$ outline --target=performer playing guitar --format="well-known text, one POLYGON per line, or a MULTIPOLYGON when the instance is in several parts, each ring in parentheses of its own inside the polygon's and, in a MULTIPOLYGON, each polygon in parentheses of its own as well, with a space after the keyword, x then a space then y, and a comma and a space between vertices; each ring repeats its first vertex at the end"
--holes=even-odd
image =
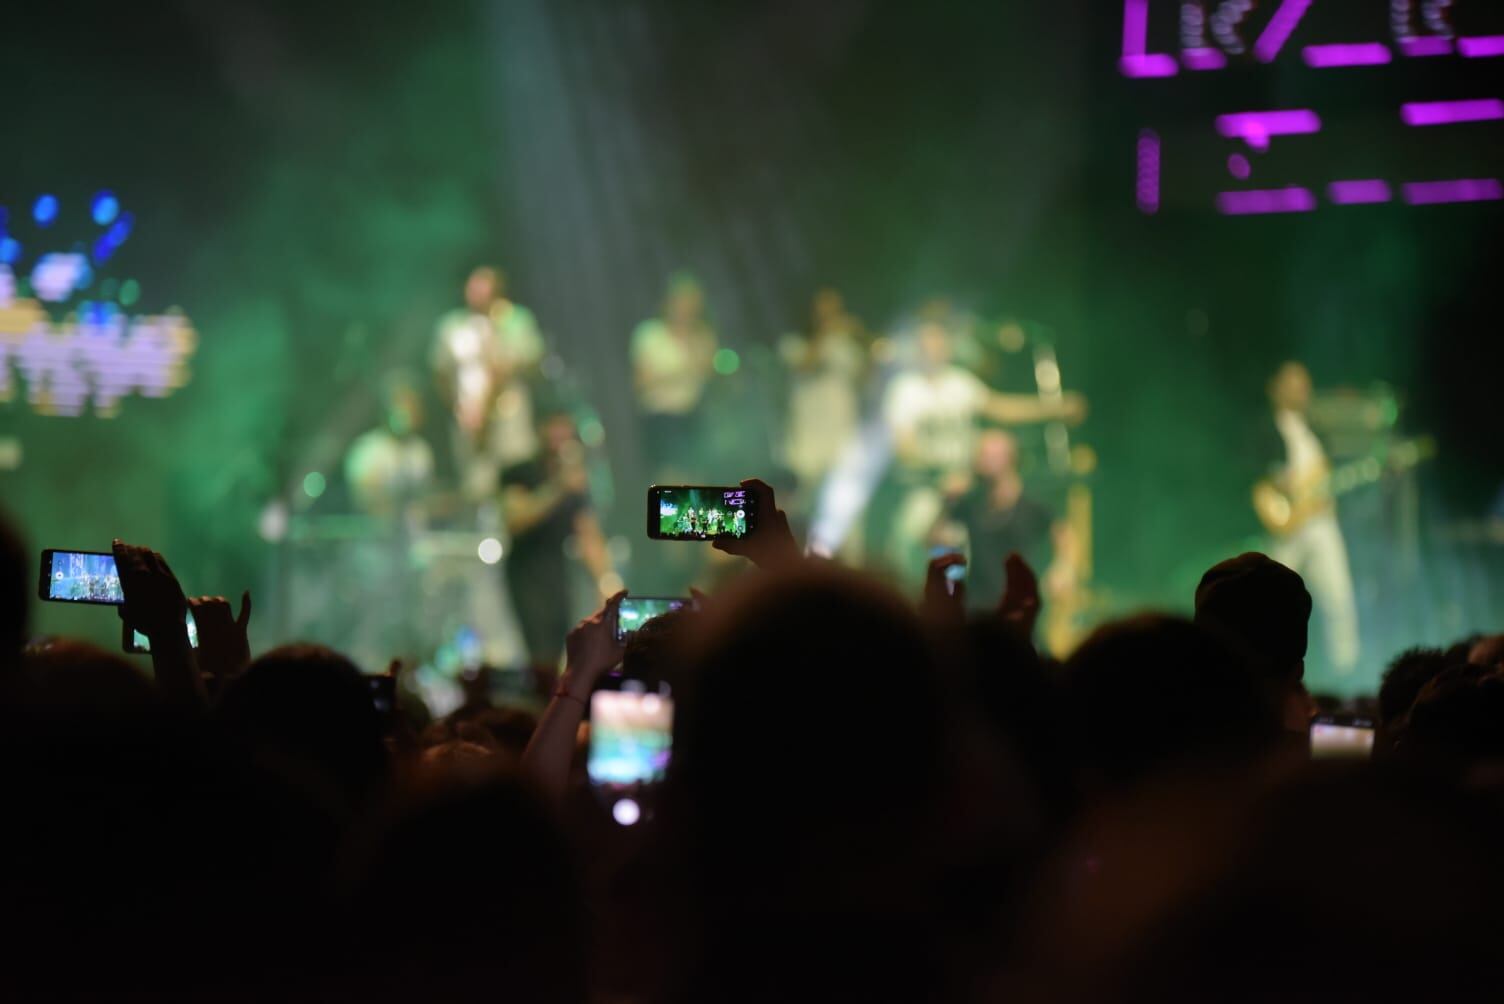
POLYGON ((1355 669, 1359 655, 1358 625, 1353 583, 1346 546, 1338 521, 1327 453, 1306 419, 1312 398, 1312 380, 1305 366, 1297 362, 1287 362, 1276 372, 1268 387, 1274 425, 1283 444, 1284 459, 1270 479, 1260 482, 1254 489, 1254 508, 1275 537, 1270 555, 1301 574, 1324 621, 1327 656, 1335 673, 1348 674, 1355 669))

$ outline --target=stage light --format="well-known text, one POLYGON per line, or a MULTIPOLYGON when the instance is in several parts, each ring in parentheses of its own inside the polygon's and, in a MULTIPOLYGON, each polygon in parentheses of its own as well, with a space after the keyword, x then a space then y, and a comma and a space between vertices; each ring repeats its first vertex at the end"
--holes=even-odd
POLYGON ((125 242, 132 231, 134 219, 131 213, 127 212, 120 215, 118 219, 111 225, 104 236, 111 244, 117 247, 125 242))
POLYGON ((91 213, 95 223, 101 226, 108 225, 114 221, 119 213, 119 203, 114 194, 106 190, 102 190, 94 195, 91 205, 91 213))
POLYGON ((327 485, 325 477, 319 472, 313 471, 307 474, 303 480, 303 491, 309 498, 317 499, 325 492, 327 485))
POLYGON ((58 216, 60 205, 59 201, 55 196, 48 194, 44 194, 37 199, 33 208, 33 216, 36 223, 41 226, 49 226, 58 216))
POLYGON ((729 348, 720 348, 714 355, 712 363, 715 372, 721 375, 732 375, 739 369, 741 361, 738 353, 729 348))
POLYGON ((0 263, 12 264, 19 260, 22 250, 20 243, 13 238, 7 236, 0 239, 0 263))
POLYGON ((487 537, 480 541, 477 550, 477 555, 482 562, 489 565, 495 565, 501 560, 503 553, 503 547, 500 541, 494 537, 487 537))
POLYGON ((122 306, 129 307, 133 305, 138 301, 140 294, 140 285, 135 279, 127 279, 120 284, 119 301, 122 306))
POLYGON ((287 507, 282 501, 273 499, 263 508, 257 519, 257 528, 259 536, 264 540, 270 542, 280 541, 286 534, 289 526, 289 513, 287 507))
POLYGON ((629 798, 623 798, 612 805, 612 816, 619 825, 630 826, 638 822, 641 817, 641 809, 637 802, 629 798))

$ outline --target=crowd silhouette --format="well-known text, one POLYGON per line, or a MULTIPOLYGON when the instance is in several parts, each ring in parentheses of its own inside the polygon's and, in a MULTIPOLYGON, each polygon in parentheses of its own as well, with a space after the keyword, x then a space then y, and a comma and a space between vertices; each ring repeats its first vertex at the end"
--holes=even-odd
POLYGON ((1299 575, 1259 553, 1234 556, 1206 571, 1190 618, 1152 611, 1101 626, 1061 664, 1033 645, 1040 600, 1033 570, 1016 555, 972 555, 1003 569, 1003 596, 971 598, 945 575, 954 555, 935 559, 922 596, 908 597, 833 561, 805 556, 768 485, 748 480, 763 518, 747 536, 712 545, 746 560, 743 575, 622 640, 614 628, 620 593, 569 633, 541 714, 491 704, 481 686, 458 712, 430 721, 397 666, 371 676, 335 650, 294 640, 254 655, 246 642, 251 598, 187 597, 164 558, 147 547, 114 542, 127 620, 151 639, 151 670, 86 643, 29 634, 34 555, 15 526, 0 526, 0 687, 6 931, 0 993, 5 999, 478 1000, 565 1002, 1491 1000, 1504 967, 1504 635, 1480 635, 1395 656, 1373 705, 1374 745, 1366 758, 1314 760, 1308 726, 1321 708, 1302 682, 1311 599, 1299 575), (673 748, 666 778, 638 792, 643 814, 625 826, 592 787, 583 762, 592 692, 625 681, 674 695, 673 748), (191 649, 183 624, 192 610, 202 646, 191 649))

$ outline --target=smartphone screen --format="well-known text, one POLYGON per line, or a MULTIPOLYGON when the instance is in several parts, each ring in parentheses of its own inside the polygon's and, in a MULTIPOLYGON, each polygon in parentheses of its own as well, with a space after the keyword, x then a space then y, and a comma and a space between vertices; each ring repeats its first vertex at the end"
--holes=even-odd
POLYGON ((98 552, 87 552, 47 549, 41 554, 38 596, 47 601, 116 605, 124 604, 124 598, 113 554, 98 552))
POLYGON ((1374 740, 1373 723, 1367 719, 1323 715, 1313 720, 1310 729, 1310 746, 1312 759, 1368 758, 1371 754, 1374 740))
POLYGON ((681 609, 689 603, 687 599, 679 598, 634 597, 629 596, 623 599, 618 609, 616 633, 617 640, 623 640, 634 633, 649 621, 672 611, 681 609))
MULTIPOLYGON (((123 647, 126 652, 137 654, 151 653, 150 640, 145 634, 127 625, 123 625, 124 639, 123 647)), ((185 621, 188 636, 191 647, 199 648, 199 638, 196 623, 190 610, 185 613, 185 621)))
POLYGON ((592 784, 608 789, 628 790, 662 780, 669 764, 672 738, 673 700, 665 695, 653 692, 598 690, 592 695, 590 709, 590 742, 587 760, 587 772, 592 784))
POLYGON ((655 539, 701 541, 743 537, 754 529, 756 518, 755 505, 748 491, 739 487, 673 486, 652 486, 648 493, 648 536, 655 539))

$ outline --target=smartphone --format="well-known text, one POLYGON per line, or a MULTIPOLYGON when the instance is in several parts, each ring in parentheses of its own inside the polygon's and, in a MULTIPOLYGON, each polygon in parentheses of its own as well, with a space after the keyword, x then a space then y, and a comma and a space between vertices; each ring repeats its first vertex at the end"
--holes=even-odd
POLYGON ((626 792, 663 780, 669 763, 672 741, 673 701, 667 694, 639 689, 597 690, 592 696, 590 706, 590 741, 587 759, 587 773, 592 784, 613 791, 626 792))
MULTIPOLYGON (((148 637, 128 624, 122 624, 122 647, 126 652, 134 654, 145 654, 150 653, 150 641, 148 637)), ((190 609, 185 614, 185 620, 189 641, 192 648, 199 648, 199 637, 195 620, 190 609)))
POLYGON ((945 571, 947 590, 948 594, 955 595, 957 584, 966 581, 967 566, 964 560, 964 553, 960 548, 947 546, 937 546, 931 548, 929 554, 931 560, 953 554, 963 556, 963 562, 948 566, 945 571))
POLYGON ((46 549, 41 553, 38 596, 47 601, 115 605, 123 605, 124 598, 113 554, 105 552, 87 552, 56 549, 46 549))
POLYGON ((647 534, 652 539, 702 541, 743 537, 755 529, 757 516, 754 499, 746 489, 733 486, 655 486, 648 488, 647 511, 647 534))
POLYGON ((649 621, 670 612, 681 609, 688 605, 692 601, 682 598, 652 597, 635 597, 629 596, 623 599, 618 609, 616 629, 616 636, 619 641, 623 641, 649 621))
POLYGON ((1371 719, 1348 715, 1320 715, 1313 719, 1310 728, 1310 750, 1313 759, 1367 758, 1371 755, 1374 739, 1374 723, 1371 719))

